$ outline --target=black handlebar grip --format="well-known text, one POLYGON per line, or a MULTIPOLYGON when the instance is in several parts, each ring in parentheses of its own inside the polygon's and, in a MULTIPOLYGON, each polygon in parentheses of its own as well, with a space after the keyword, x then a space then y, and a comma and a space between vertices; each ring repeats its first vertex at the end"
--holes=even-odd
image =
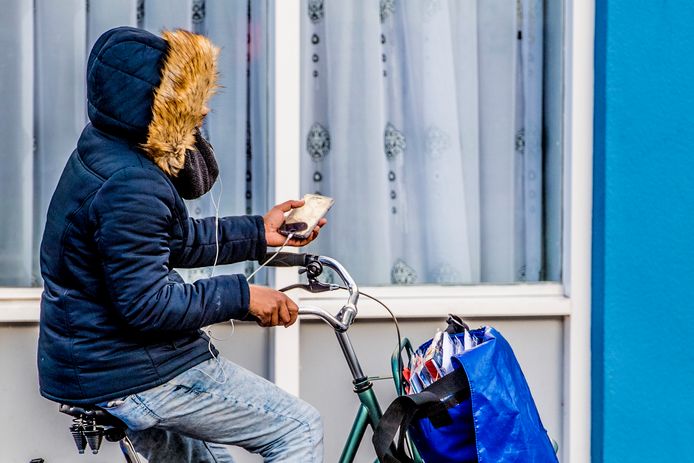
POLYGON ((306 253, 301 253, 279 252, 273 259, 274 253, 267 253, 264 259, 260 263, 267 266, 274 267, 302 267, 306 265, 306 253))
POLYGON ((245 321, 250 321, 258 323, 260 322, 260 319, 254 315, 249 312, 242 320, 245 321))

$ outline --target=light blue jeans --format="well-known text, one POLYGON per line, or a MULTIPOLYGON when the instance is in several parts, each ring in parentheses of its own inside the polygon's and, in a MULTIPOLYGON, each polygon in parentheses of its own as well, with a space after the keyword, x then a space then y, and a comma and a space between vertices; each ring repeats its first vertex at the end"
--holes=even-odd
POLYGON ((315 408, 279 388, 272 383, 242 368, 221 356, 219 360, 211 359, 194 367, 159 386, 124 398, 99 405, 128 425, 128 433, 137 451, 151 463, 208 463, 233 463, 233 459, 222 444, 236 445, 263 456, 265 462, 323 463, 323 430, 320 416, 315 408))

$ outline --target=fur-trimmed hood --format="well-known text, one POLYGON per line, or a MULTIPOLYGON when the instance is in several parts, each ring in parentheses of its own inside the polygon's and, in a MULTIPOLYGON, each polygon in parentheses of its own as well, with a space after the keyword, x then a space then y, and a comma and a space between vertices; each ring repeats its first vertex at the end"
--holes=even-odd
POLYGON ((183 168, 186 151, 193 148, 195 141, 194 134, 207 112, 207 102, 217 89, 217 58, 219 51, 206 37, 182 30, 166 31, 159 37, 144 30, 128 27, 120 27, 108 31, 99 38, 91 51, 87 68, 88 111, 90 120, 95 127, 109 134, 127 139, 137 144, 164 172, 173 177, 183 168))

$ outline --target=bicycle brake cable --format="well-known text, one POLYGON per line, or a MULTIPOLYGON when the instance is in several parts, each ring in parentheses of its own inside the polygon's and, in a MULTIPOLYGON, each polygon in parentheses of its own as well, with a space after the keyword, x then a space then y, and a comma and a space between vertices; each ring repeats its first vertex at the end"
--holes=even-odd
POLYGON ((395 325, 397 334, 398 366, 398 370, 400 378, 399 382, 400 386, 398 393, 402 396, 403 388, 402 378, 403 372, 403 367, 402 358, 400 350, 402 349, 402 341, 400 329, 398 321, 396 317, 390 308, 384 303, 375 297, 361 291, 359 291, 359 294, 365 296, 370 299, 379 304, 389 313, 395 325))
MULTIPOLYGON (((402 339, 399 325, 398 321, 396 317, 392 311, 387 305, 377 298, 359 290, 359 294, 364 296, 368 298, 381 305, 390 315, 394 323, 396 330, 397 335, 398 363, 398 369, 401 380, 400 383, 400 389, 398 392, 401 396, 403 391, 403 381, 402 383, 403 366, 402 357, 400 353, 400 349, 402 348, 402 339)), ((349 289, 343 286, 339 286, 339 289, 347 290, 349 289)))
MULTIPOLYGON (((382 306, 390 315, 395 325, 397 337, 398 363, 398 370, 400 378, 400 387, 398 392, 401 396, 403 392, 403 383, 402 379, 403 371, 403 365, 401 353, 400 351, 402 347, 402 339, 399 324, 397 318, 390 308, 387 305, 377 298, 369 294, 359 290, 359 294, 364 296, 372 300, 382 306)), ((301 287, 300 285, 292 285, 288 287, 283 288, 279 291, 285 291, 296 288, 301 287)), ((348 290, 348 288, 344 286, 337 286, 337 289, 348 290)), ((373 377, 373 379, 389 379, 386 377, 373 377)))

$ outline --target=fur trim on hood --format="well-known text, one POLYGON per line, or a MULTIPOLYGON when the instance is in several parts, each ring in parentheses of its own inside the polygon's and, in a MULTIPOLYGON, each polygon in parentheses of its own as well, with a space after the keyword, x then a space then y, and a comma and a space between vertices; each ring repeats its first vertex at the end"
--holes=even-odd
POLYGON ((220 50, 206 37, 183 30, 163 31, 163 38, 167 42, 168 48, 161 72, 161 81, 154 93, 152 109, 152 119, 148 127, 146 142, 141 145, 149 157, 169 176, 175 177, 184 166, 186 151, 194 148, 196 128, 201 126, 204 117, 208 110, 207 103, 218 87, 217 58, 220 50))

